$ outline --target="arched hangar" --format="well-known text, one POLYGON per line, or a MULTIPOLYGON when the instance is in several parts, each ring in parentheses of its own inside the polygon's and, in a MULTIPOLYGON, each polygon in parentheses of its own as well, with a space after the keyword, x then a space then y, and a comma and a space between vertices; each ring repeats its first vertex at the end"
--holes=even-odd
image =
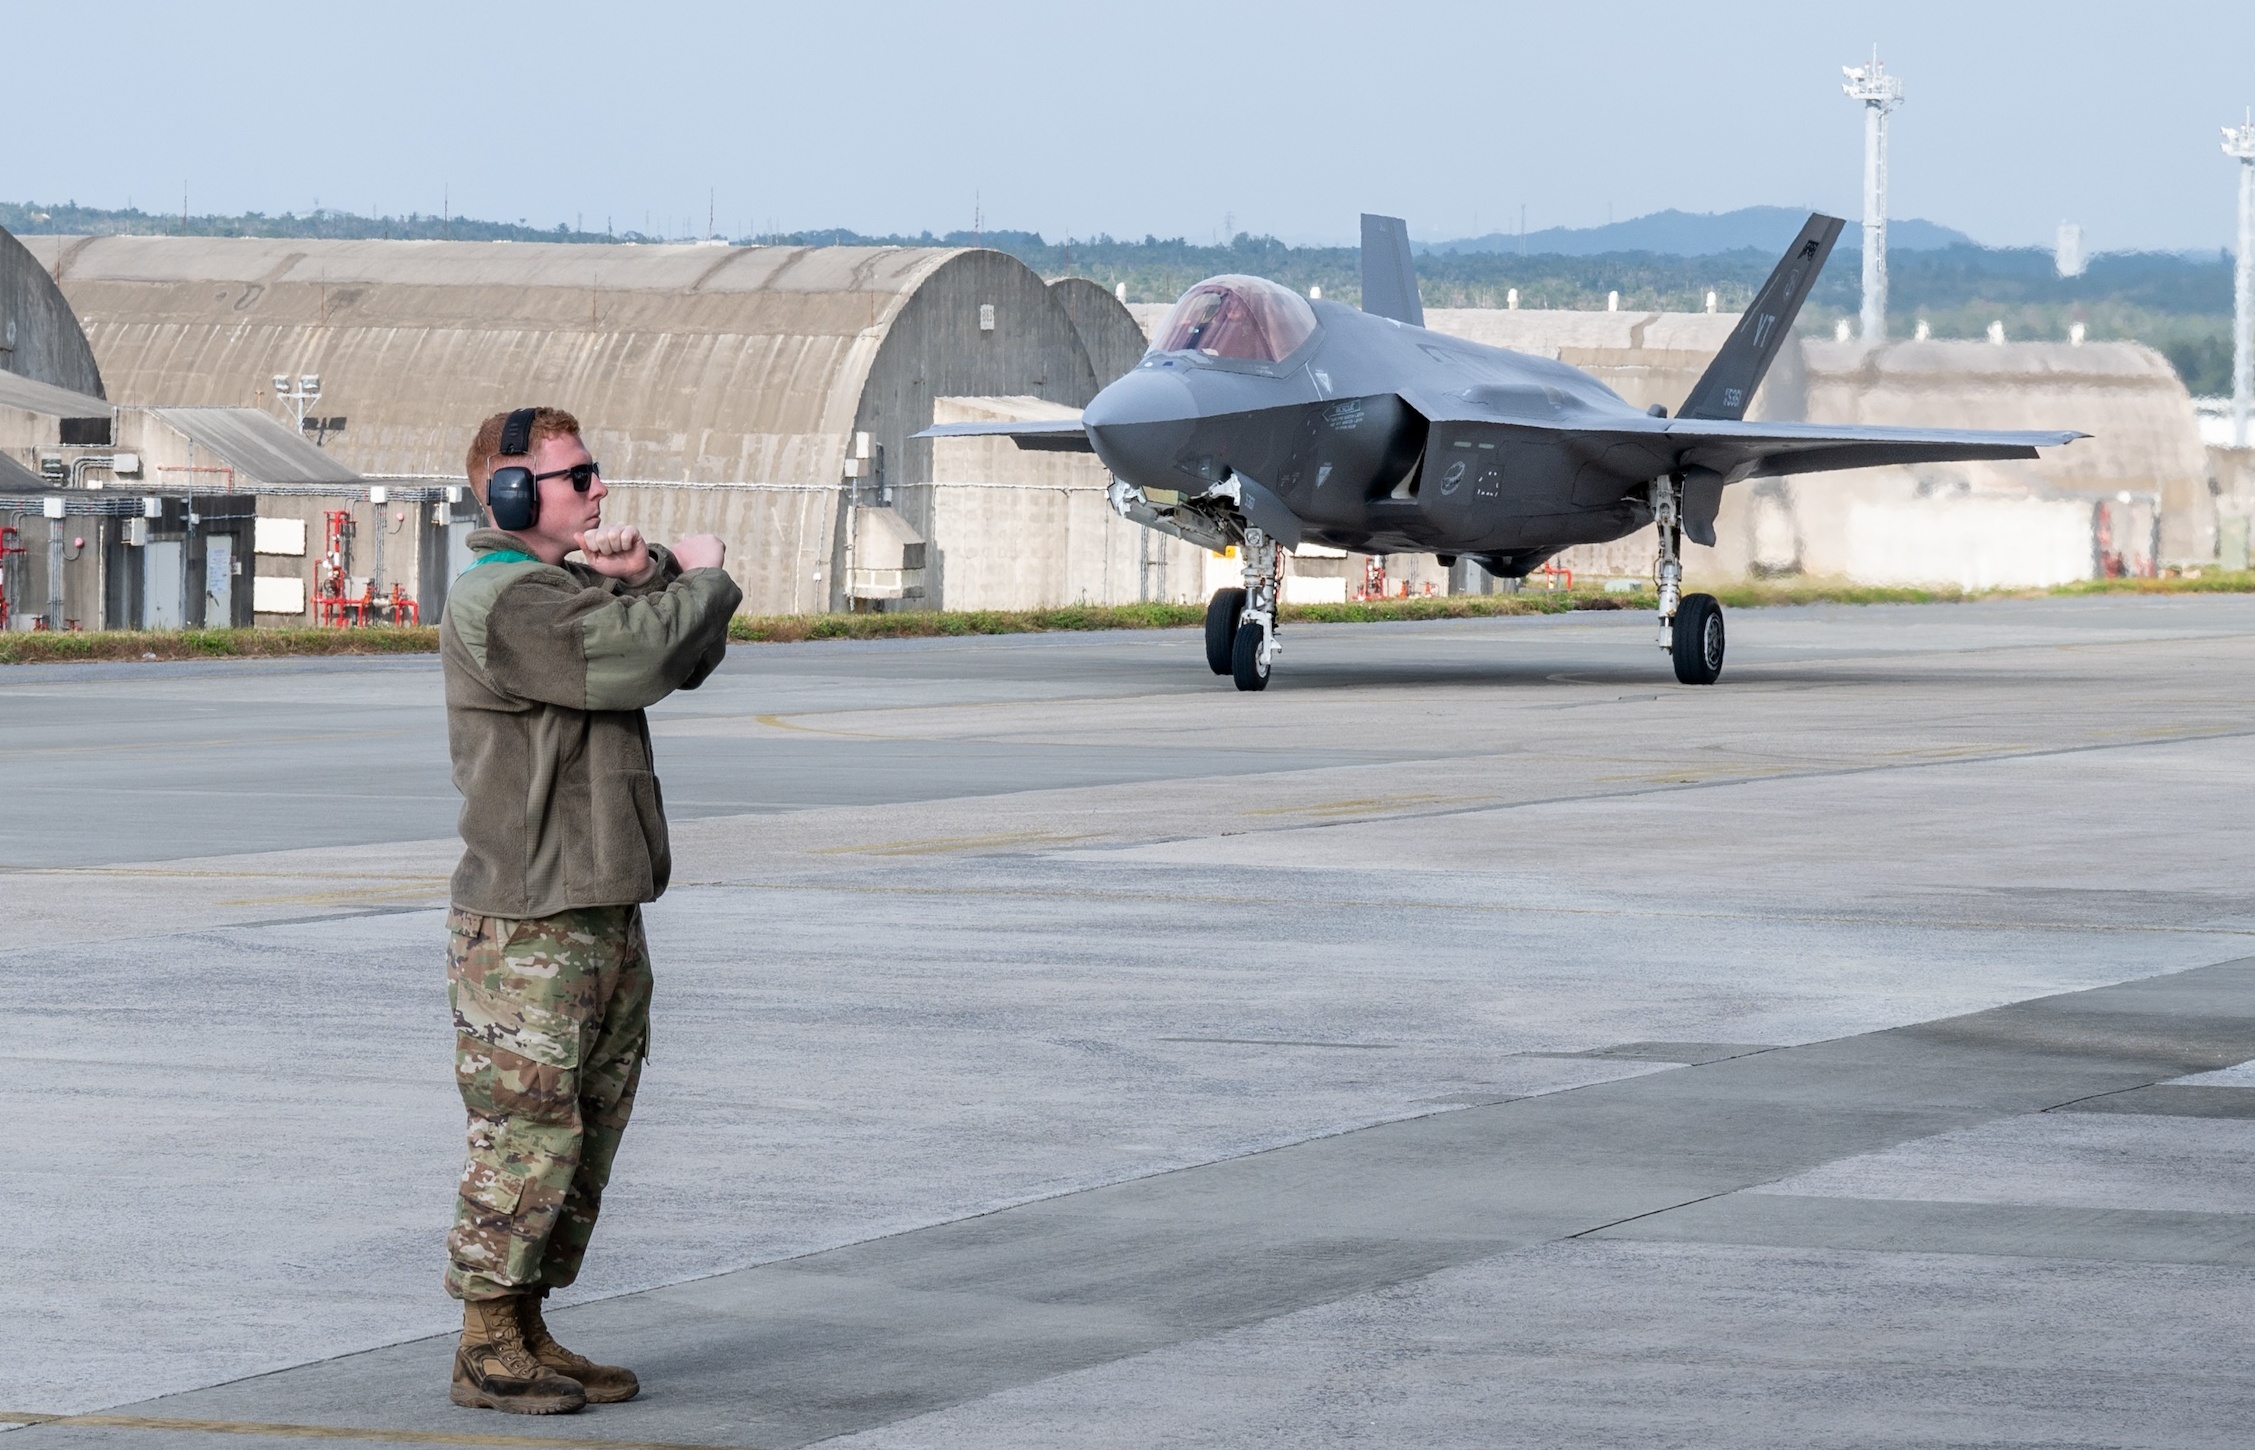
POLYGON ((37 257, 11 234, 0 229, 0 371, 97 399, 107 396, 95 356, 70 303, 37 257))
POLYGON ((30 238, 30 246, 79 315, 114 399, 129 403, 279 407, 272 379, 319 378, 319 398, 304 405, 309 434, 347 466, 375 480, 459 479, 465 440, 488 413, 537 401, 574 410, 620 499, 613 512, 667 534, 710 528, 726 537, 752 613, 843 608, 853 507, 892 507, 907 536, 931 537, 931 443, 913 440, 941 397, 1012 397, 1078 408, 1141 352, 1141 336, 1123 307, 1093 283, 1049 285, 1013 257, 982 249, 537 244, 114 236, 30 238))

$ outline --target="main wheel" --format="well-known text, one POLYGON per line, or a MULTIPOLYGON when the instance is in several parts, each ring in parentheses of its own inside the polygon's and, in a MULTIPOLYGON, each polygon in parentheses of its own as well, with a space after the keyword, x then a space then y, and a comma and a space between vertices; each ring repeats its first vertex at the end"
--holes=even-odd
POLYGON ((1247 599, 1247 591, 1241 587, 1216 590, 1209 603, 1205 619, 1205 645, 1207 662, 1215 675, 1230 675, 1233 671, 1233 647, 1247 599))
POLYGON ((1721 671, 1725 652, 1725 633, 1722 608, 1714 596, 1693 593, 1682 599, 1673 618, 1671 652, 1676 677, 1684 684, 1705 685, 1715 683, 1721 671))
POLYGON ((1257 691, 1265 689, 1269 679, 1270 667, 1266 657, 1267 628, 1256 620, 1241 623, 1236 631, 1233 644, 1231 673, 1239 691, 1257 691))

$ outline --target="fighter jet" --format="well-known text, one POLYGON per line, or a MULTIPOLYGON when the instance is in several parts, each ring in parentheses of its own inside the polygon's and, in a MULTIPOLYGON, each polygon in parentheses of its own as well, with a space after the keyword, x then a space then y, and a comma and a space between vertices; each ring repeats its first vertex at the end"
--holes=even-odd
POLYGON ((1722 672, 1726 642, 1721 607, 1710 594, 1682 594, 1682 539, 1710 545, 1724 488, 1751 478, 1918 462, 2031 458, 2086 434, 1745 422, 1744 414, 1842 231, 1842 220, 1813 213, 1673 419, 1660 405, 1641 412, 1592 375, 1557 361, 1473 343, 1425 329, 1405 222, 1393 217, 1362 216, 1362 308, 1308 298, 1265 278, 1224 274, 1196 284, 1178 301, 1139 365, 1101 391, 1075 420, 934 425, 917 437, 1010 436, 1021 448, 1093 451, 1113 475, 1108 498, 1124 518, 1213 550, 1241 549, 1245 587, 1216 591, 1206 613, 1206 662, 1246 692, 1266 688, 1276 654, 1282 553, 1308 542, 1361 553, 1429 552, 1446 564, 1468 556, 1497 576, 1520 579, 1566 546, 1615 540, 1656 522, 1659 641, 1683 684, 1713 684, 1722 672))

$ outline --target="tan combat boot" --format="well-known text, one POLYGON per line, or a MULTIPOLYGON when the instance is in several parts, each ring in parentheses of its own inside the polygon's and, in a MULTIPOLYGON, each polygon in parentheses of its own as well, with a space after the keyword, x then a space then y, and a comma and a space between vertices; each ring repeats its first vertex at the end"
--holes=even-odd
POLYGON ((572 1413, 582 1409, 588 1397, 578 1382, 549 1368, 527 1347, 526 1318, 537 1324, 537 1300, 527 1295, 464 1303, 464 1327, 454 1364, 450 1398, 457 1405, 526 1414, 572 1413))
POLYGON ((589 1403, 615 1403, 632 1400, 639 1392, 638 1378, 630 1369, 596 1364, 582 1356, 561 1346, 549 1332, 542 1317, 540 1297, 528 1296, 524 1299, 521 1319, 525 1344, 543 1367, 578 1381, 589 1403))

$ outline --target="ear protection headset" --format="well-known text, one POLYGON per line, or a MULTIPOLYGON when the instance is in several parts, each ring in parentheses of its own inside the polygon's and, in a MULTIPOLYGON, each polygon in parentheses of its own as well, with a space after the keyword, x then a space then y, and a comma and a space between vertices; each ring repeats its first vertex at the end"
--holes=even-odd
MULTIPOLYGON (((512 465, 493 469, 486 490, 487 505, 495 528, 515 532, 532 527, 537 520, 539 509, 539 487, 530 466, 512 465)), ((528 455, 537 408, 522 408, 511 411, 504 421, 496 456, 510 458, 528 455)))

